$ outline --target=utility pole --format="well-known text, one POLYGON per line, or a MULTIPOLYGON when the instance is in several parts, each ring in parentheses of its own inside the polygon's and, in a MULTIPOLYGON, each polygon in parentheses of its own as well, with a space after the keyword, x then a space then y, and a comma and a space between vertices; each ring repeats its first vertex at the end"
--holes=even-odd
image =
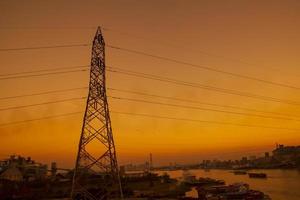
POLYGON ((90 75, 89 89, 81 134, 79 144, 72 186, 71 197, 74 200, 95 200, 115 198, 123 198, 115 147, 112 130, 108 104, 107 100, 106 91, 105 62, 105 42, 99 26, 94 38, 92 48, 90 75))

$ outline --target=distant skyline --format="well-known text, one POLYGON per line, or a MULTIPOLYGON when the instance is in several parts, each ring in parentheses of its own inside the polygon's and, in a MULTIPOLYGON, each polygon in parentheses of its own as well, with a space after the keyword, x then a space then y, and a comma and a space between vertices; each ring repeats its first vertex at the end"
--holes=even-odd
MULTIPOLYGON (((101 25, 106 44, 125 48, 195 64, 273 82, 291 85, 294 89, 215 72, 152 57, 135 54, 106 47, 106 64, 113 67, 226 89, 292 101, 299 105, 295 105, 252 98, 125 75, 107 71, 107 87, 215 104, 226 105, 270 112, 270 114, 177 101, 154 97, 149 97, 117 91, 108 90, 109 95, 113 96, 227 111, 224 113, 113 99, 108 99, 110 110, 125 112, 209 121, 287 128, 292 130, 236 126, 134 116, 111 113, 113 131, 119 164, 145 162, 151 152, 155 164, 167 164, 171 162, 186 163, 195 163, 205 159, 235 159, 245 155, 261 153, 274 149, 276 143, 288 145, 299 145, 300 96, 300 71, 299 67, 300 61, 300 2, 295 0, 277 1, 263 0, 199 1, 159 0, 149 1, 128 0, 120 1, 72 1, 68 0, 54 1, 42 1, 32 0, 22 1, 0 1, 0 49, 91 43, 97 27, 101 25), (292 120, 268 118, 231 114, 226 112, 238 112, 276 117, 283 117, 279 113, 289 115, 292 120)), ((0 127, 0 158, 12 154, 30 156, 35 160, 48 163, 56 160, 60 166, 73 167, 82 124, 83 113, 71 116, 0 127)), ((3 74, 35 70, 50 69, 86 65, 90 63, 91 46, 76 47, 15 51, 0 51, 0 79, 3 74)), ((6 110, 1 110, 10 107, 87 96, 87 89, 29 97, 0 100, 0 120, 0 124, 72 112, 83 111, 86 103, 84 99, 53 104, 6 110)), ((0 97, 20 95, 88 86, 89 71, 14 79, 0 80, 0 97)))

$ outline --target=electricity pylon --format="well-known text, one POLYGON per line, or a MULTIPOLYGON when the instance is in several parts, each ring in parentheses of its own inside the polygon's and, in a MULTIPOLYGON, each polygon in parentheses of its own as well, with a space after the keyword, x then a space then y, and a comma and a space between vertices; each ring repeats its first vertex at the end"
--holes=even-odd
POLYGON ((93 41, 91 63, 89 89, 81 134, 72 185, 71 198, 74 200, 96 200, 122 197, 122 190, 117 162, 115 146, 113 138, 111 123, 107 99, 106 92, 105 63, 105 42, 99 26, 98 28, 93 41))

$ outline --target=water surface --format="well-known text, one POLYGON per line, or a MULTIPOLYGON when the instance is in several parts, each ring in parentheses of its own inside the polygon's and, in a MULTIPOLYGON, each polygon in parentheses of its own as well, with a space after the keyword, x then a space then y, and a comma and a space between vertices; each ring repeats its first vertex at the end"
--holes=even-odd
MULTIPOLYGON (((270 196, 274 200, 300 200, 300 170, 249 170, 252 172, 262 172, 268 175, 268 179, 259 179, 249 178, 248 175, 234 175, 231 171, 227 170, 210 170, 209 172, 199 169, 195 170, 190 170, 190 172, 198 177, 208 177, 216 179, 221 179, 227 182, 225 184, 231 184, 237 182, 244 182, 249 184, 251 189, 259 190, 270 196)), ((182 170, 178 170, 176 171, 160 171, 159 174, 168 173, 171 178, 175 178, 180 179, 182 176, 182 170)))

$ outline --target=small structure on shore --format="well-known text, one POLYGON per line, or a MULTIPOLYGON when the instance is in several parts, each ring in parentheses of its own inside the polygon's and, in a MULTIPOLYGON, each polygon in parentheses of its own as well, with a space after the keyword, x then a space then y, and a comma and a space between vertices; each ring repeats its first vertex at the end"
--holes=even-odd
POLYGON ((0 174, 0 180, 6 180, 10 181, 19 182, 23 181, 23 176, 20 170, 14 165, 10 166, 12 167, 6 169, 5 171, 0 174))

